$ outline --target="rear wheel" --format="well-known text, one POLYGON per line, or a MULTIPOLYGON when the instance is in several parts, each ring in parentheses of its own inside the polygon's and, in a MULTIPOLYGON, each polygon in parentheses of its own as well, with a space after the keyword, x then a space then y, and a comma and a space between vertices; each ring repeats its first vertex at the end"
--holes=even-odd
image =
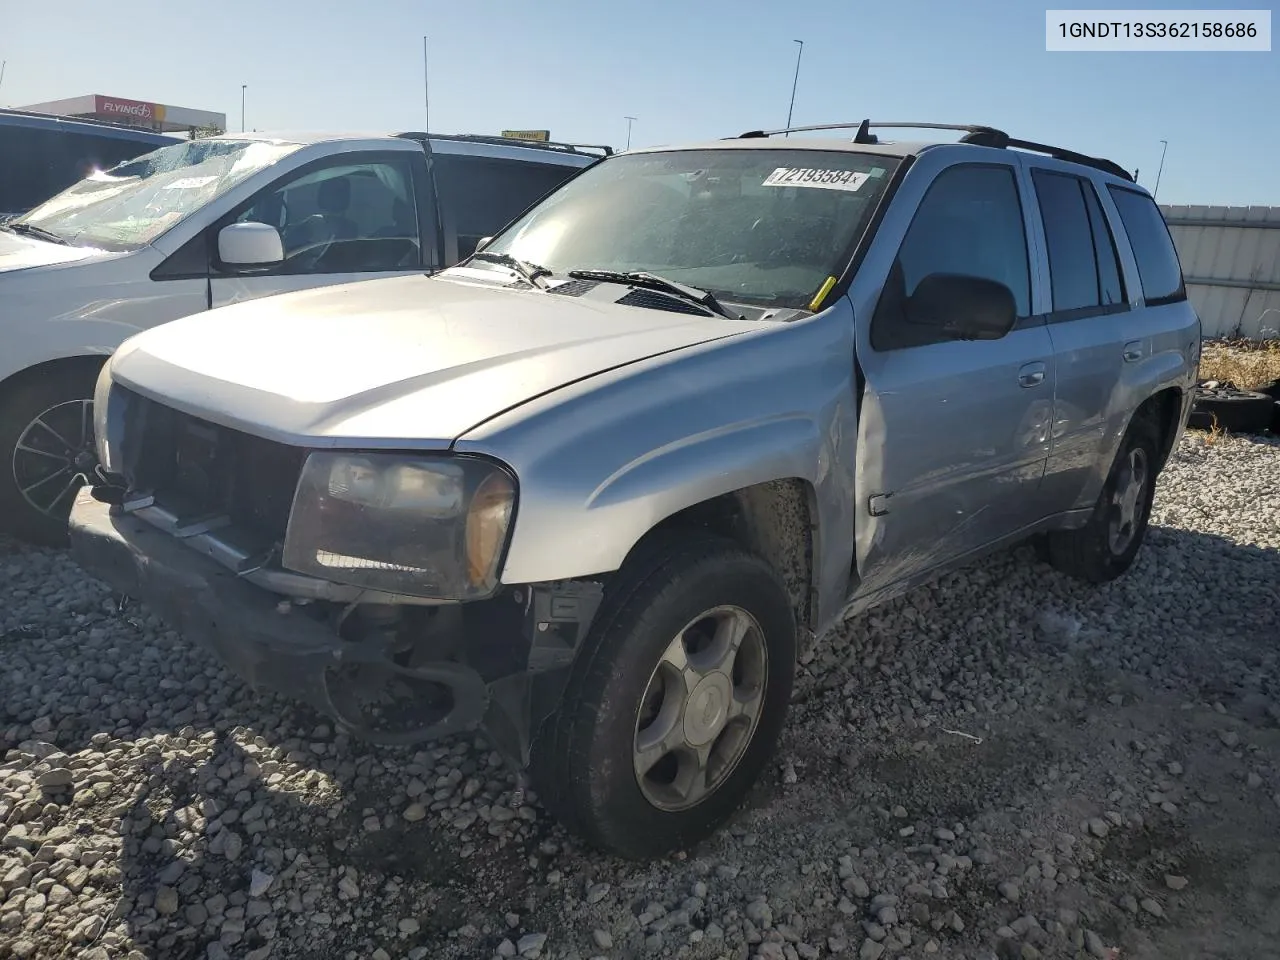
POLYGON ((705 839, 738 807, 766 764, 777 742, 789 701, 795 662, 795 624, 787 595, 769 564, 730 541, 696 534, 682 539, 664 539, 642 548, 615 578, 568 684, 561 707, 535 740, 532 769, 539 796, 564 824, 608 852, 635 859, 655 857, 705 839))
POLYGON ((1092 583, 1103 583, 1119 577, 1130 567, 1144 539, 1150 515, 1158 469, 1159 439, 1157 428, 1148 418, 1138 416, 1131 424, 1088 523, 1080 529, 1049 532, 1041 542, 1040 555, 1056 568, 1068 574, 1092 583))
POLYGON ((0 397, 0 530, 36 544, 56 546, 66 544, 68 512, 78 490, 92 478, 98 463, 93 430, 93 394, 98 368, 86 363, 54 368, 44 375, 26 374, 0 397))

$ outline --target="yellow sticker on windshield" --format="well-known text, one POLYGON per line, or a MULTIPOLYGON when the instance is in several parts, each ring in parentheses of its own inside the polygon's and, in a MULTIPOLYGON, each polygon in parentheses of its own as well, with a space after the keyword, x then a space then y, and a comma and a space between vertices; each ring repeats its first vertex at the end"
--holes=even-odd
POLYGON ((826 297, 837 282, 837 278, 833 276, 828 276, 817 293, 810 302, 808 306, 811 311, 816 312, 819 308, 826 297))
POLYGON ((782 187, 792 186, 851 191, 857 191, 869 178, 869 174, 850 170, 778 167, 763 180, 763 186, 782 187))

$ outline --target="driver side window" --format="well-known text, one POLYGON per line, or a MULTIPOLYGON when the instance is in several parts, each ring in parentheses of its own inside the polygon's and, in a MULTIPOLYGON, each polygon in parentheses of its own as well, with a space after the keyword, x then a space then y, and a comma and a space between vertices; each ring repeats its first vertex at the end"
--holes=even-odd
POLYGON ((873 349, 885 351, 926 345, 950 339, 942 329, 907 322, 906 304, 921 280, 933 273, 960 274, 999 282, 1012 290, 1018 318, 1030 316, 1029 258, 1022 211, 1013 168, 1001 165, 963 164, 945 169, 930 185, 908 229, 885 284, 872 319, 870 334, 873 349))
POLYGON ((394 159, 327 166, 306 170, 262 190, 235 218, 235 222, 260 222, 276 228, 281 235, 285 261, 267 272, 274 274, 305 274, 389 271, 413 269, 421 265, 417 208, 409 163, 394 159))

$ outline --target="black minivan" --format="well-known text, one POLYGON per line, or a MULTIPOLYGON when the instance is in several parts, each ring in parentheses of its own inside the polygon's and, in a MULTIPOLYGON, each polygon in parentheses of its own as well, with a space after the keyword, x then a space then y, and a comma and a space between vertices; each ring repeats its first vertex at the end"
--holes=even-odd
POLYGON ((80 180, 94 169, 107 169, 134 157, 177 142, 177 138, 145 130, 98 122, 78 120, 13 110, 0 110, 0 221, 24 213, 80 180))

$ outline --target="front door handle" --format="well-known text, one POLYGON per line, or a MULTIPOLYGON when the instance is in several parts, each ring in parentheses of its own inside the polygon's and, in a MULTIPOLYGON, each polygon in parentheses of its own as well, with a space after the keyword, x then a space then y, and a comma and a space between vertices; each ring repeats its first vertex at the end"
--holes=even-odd
POLYGON ((1123 350, 1123 360, 1126 362, 1135 362, 1141 359, 1143 355, 1142 341, 1132 341, 1125 344, 1123 350))
POLYGON ((1018 380, 1021 387, 1027 388, 1037 386, 1045 380, 1046 374, 1046 365, 1042 362, 1035 362, 1024 365, 1019 371, 1018 380))

